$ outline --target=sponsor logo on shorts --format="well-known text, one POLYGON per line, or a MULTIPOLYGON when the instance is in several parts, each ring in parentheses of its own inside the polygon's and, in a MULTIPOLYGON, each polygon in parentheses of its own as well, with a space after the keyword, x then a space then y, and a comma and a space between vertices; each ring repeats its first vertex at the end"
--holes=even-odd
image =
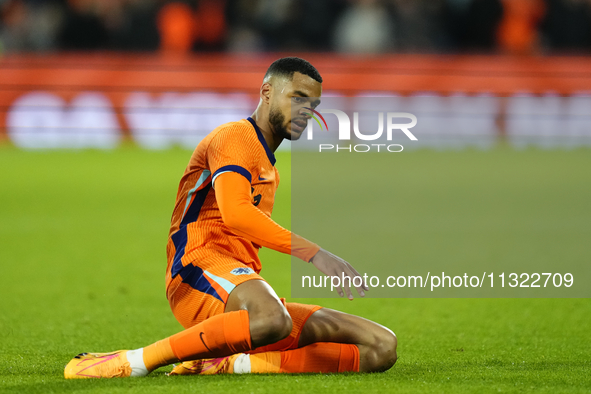
POLYGON ((248 275, 254 273, 254 270, 250 268, 246 267, 239 267, 241 268, 236 268, 231 271, 232 274, 237 275, 248 275))

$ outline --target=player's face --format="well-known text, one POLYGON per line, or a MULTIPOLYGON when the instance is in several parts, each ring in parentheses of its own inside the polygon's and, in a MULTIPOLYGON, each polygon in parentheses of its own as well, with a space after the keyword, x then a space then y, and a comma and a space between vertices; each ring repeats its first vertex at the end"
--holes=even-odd
POLYGON ((311 111, 305 109, 305 107, 312 108, 316 108, 320 102, 319 98, 322 92, 321 84, 310 77, 300 73, 296 72, 291 80, 282 85, 277 86, 274 92, 272 102, 270 107, 269 120, 274 129, 275 133, 288 140, 298 140, 307 125, 307 121, 311 115, 311 111))

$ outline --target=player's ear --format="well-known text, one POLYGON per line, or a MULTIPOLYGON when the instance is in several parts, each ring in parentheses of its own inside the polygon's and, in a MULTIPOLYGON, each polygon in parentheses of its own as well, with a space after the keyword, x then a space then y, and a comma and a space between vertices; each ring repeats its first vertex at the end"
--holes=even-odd
POLYGON ((263 83, 260 89, 260 96, 261 100, 268 104, 270 102, 270 98, 272 86, 269 82, 264 82, 266 83, 263 83))

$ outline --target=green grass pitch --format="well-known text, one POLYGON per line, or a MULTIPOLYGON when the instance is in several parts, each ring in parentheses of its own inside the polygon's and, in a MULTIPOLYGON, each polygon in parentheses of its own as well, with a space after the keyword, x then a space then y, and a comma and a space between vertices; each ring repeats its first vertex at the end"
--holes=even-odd
MULTIPOLYGON (((164 293, 165 243, 177 185, 191 152, 180 150, 149 152, 134 148, 124 148, 109 152, 25 152, 4 145, 0 150, 0 393, 56 393, 63 392, 108 393, 349 392, 451 392, 526 392, 567 393, 591 391, 591 303, 589 299, 430 299, 304 300, 372 319, 391 328, 399 337, 399 362, 384 374, 309 375, 250 375, 167 377, 165 367, 142 379, 65 381, 62 368, 76 353, 141 347, 181 330, 169 309, 164 293)), ((543 152, 494 150, 486 153, 492 166, 501 154, 521 155, 525 159, 553 160, 567 171, 575 162, 591 168, 589 150, 543 152)), ((263 274, 281 295, 289 295, 290 258, 268 250, 262 250, 263 274)), ((278 153, 278 164, 283 180, 276 199, 274 218, 286 227, 290 225, 289 153, 278 153)), ((414 168, 420 173, 422 164, 437 159, 445 167, 445 156, 465 161, 468 169, 474 151, 440 152, 423 151, 407 153, 421 158, 414 168)), ((589 216, 591 199, 580 202, 588 208, 580 214, 589 216)), ((565 259, 573 258, 569 249, 558 251, 565 259)), ((589 199, 589 184, 579 198, 589 199)), ((590 221, 579 230, 589 233, 590 221)))

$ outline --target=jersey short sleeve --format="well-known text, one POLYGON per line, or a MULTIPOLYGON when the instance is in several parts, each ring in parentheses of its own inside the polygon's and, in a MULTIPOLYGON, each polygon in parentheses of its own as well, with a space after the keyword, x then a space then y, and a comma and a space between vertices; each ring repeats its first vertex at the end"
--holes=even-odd
POLYGON ((248 124, 235 123, 231 125, 227 125, 222 129, 213 137, 207 150, 207 158, 208 166, 212 174, 212 184, 214 185, 215 179, 224 172, 236 172, 243 176, 250 182, 252 182, 252 175, 256 167, 258 160, 258 152, 260 148, 260 144, 252 127, 248 124))

